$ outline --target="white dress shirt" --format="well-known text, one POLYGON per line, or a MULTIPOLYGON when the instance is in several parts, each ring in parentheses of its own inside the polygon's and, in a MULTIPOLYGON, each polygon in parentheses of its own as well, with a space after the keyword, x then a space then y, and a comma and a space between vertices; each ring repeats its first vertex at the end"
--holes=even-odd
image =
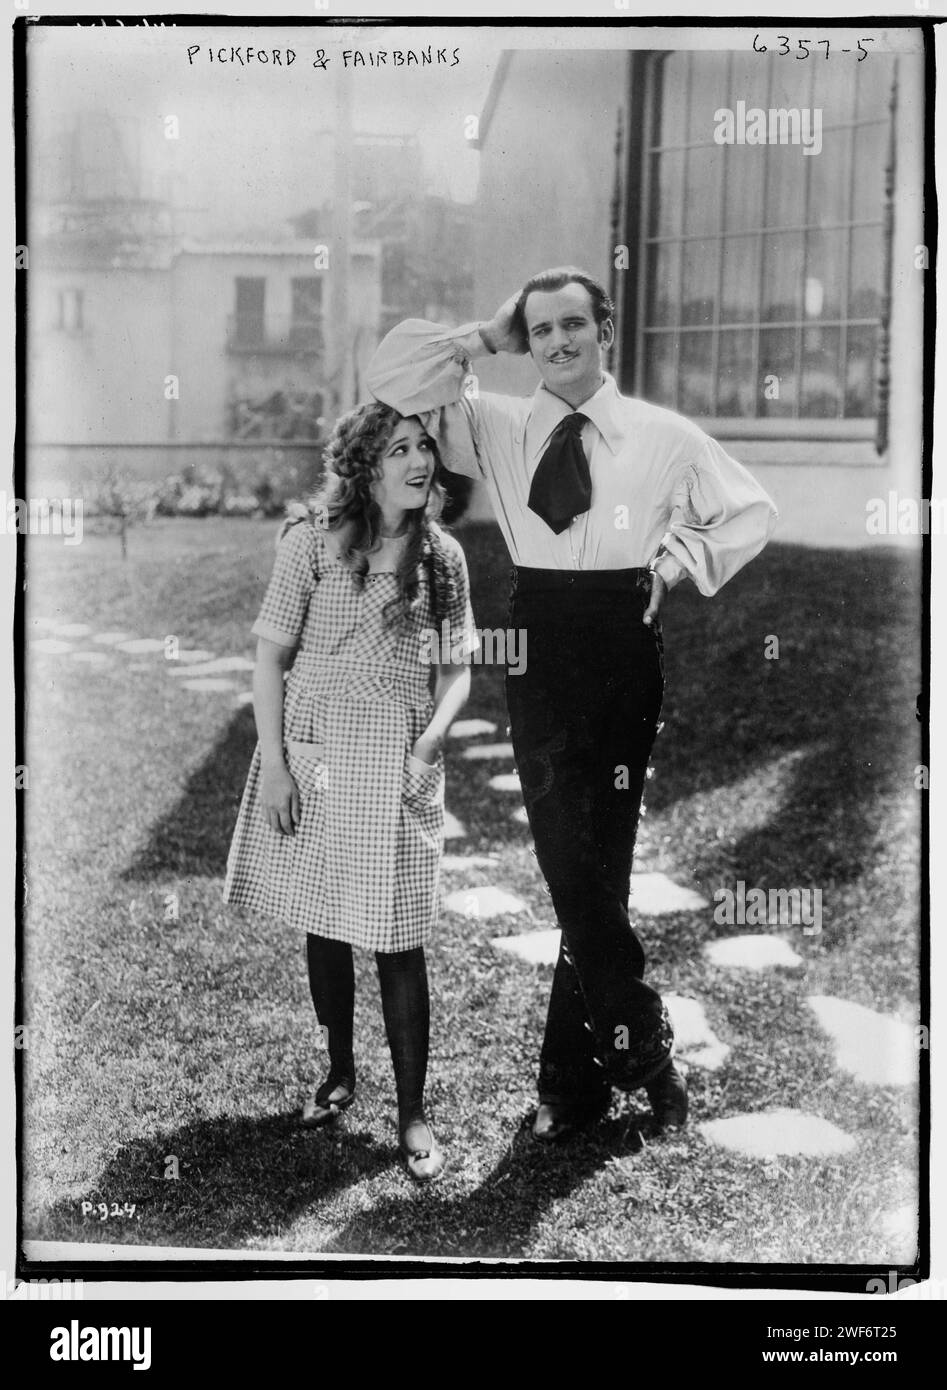
POLYGON ((530 399, 480 392, 470 374, 470 358, 485 351, 476 324, 452 330, 420 320, 406 320, 391 331, 379 346, 366 373, 371 394, 405 416, 419 416, 437 443, 443 465, 451 471, 483 479, 514 565, 569 570, 622 569, 652 565, 670 587, 689 576, 703 595, 712 595, 767 544, 778 516, 772 500, 749 472, 692 422, 672 411, 620 394, 613 378, 605 372, 602 386, 577 409, 589 419, 580 433, 592 476, 592 505, 557 536, 527 505, 531 481, 554 428, 573 408, 541 384, 530 399))

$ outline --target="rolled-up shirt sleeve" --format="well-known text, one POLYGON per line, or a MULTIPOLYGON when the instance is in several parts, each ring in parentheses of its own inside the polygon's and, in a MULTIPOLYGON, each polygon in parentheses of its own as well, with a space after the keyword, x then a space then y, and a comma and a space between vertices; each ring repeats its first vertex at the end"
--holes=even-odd
POLYGON ((471 377, 471 358, 486 351, 477 324, 467 324, 453 330, 425 320, 408 319, 391 329, 377 349, 366 371, 366 385, 374 397, 406 416, 418 416, 435 441, 444 468, 471 477, 481 476, 481 419, 476 406, 480 396, 471 377))
POLYGON ((698 453, 683 466, 673 494, 669 524, 653 567, 671 588, 684 577, 689 577, 703 595, 711 596, 762 550, 774 530, 779 515, 771 498, 746 468, 730 457, 716 441, 708 438, 698 453))
POLYGON ((366 373, 366 385, 375 397, 404 415, 417 415, 458 401, 461 397, 472 357, 485 351, 477 324, 468 324, 452 330, 428 321, 410 318, 398 325, 387 334, 375 352, 366 373))

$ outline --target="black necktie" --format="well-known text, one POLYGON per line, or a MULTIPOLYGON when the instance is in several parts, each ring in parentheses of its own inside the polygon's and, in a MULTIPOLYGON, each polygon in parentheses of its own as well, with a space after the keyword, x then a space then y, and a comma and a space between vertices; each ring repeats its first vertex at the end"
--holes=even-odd
POLYGON ((588 418, 578 411, 565 417, 555 429, 532 479, 527 506, 541 517, 555 533, 559 534, 568 527, 574 517, 588 511, 591 503, 591 479, 589 465, 583 449, 580 434, 588 418))

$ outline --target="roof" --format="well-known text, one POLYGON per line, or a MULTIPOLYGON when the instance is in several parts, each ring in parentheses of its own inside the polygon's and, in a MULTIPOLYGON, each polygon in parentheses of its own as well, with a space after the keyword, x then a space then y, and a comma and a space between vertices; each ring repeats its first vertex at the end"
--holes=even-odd
MULTIPOLYGON (((200 241, 192 239, 182 239, 177 254, 202 255, 235 255, 274 258, 278 257, 311 258, 314 253, 314 245, 320 244, 318 238, 311 237, 303 239, 277 240, 266 242, 234 242, 200 241)), ((376 240, 353 240, 350 244, 350 251, 353 258, 377 259, 380 254, 380 243, 376 240)), ((331 246, 331 239, 327 237, 325 243, 331 246)))

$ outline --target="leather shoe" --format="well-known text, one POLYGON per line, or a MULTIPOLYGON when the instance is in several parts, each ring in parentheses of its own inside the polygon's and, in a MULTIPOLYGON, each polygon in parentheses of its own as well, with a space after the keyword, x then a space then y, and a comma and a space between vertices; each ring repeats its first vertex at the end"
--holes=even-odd
POLYGON ((446 1166, 446 1159, 429 1127, 425 1124, 431 1141, 427 1147, 416 1147, 409 1146, 404 1135, 400 1138, 399 1149, 408 1171, 414 1180, 420 1182, 431 1182, 441 1176, 446 1166))
POLYGON ((672 1060, 645 1088, 652 1110, 656 1126, 660 1129, 684 1127, 688 1112, 688 1094, 686 1081, 674 1064, 672 1060))
POLYGON ((540 1103, 532 1129, 532 1138, 542 1142, 557 1142, 602 1117, 610 1103, 610 1095, 601 1101, 589 1103, 540 1103))

